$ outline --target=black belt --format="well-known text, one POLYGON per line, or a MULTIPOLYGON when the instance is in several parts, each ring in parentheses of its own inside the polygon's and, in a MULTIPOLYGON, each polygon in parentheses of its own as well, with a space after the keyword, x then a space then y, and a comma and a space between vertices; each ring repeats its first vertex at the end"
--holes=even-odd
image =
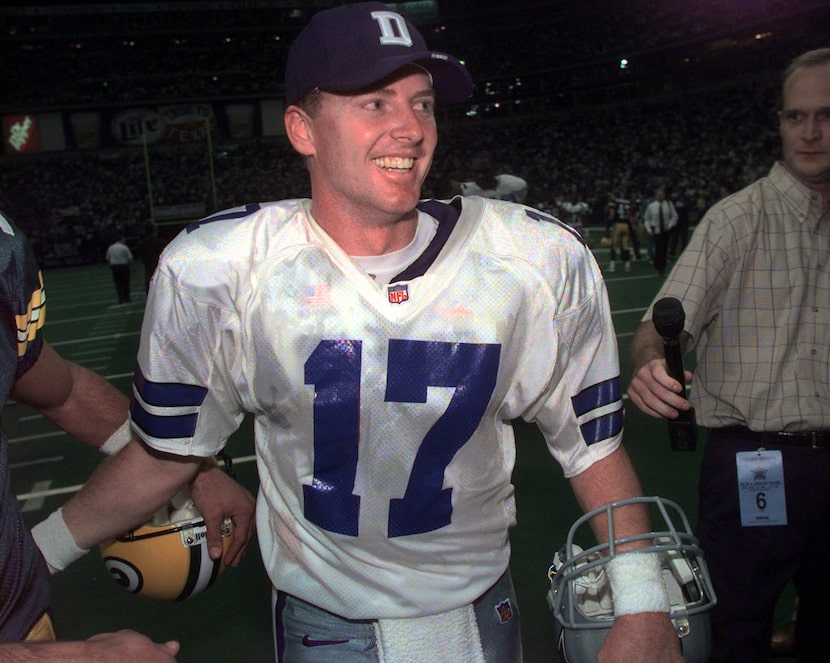
POLYGON ((830 431, 826 430, 791 432, 762 432, 754 431, 742 426, 734 426, 721 429, 725 434, 733 433, 746 438, 756 440, 761 444, 780 446, 788 446, 809 447, 817 449, 830 448, 830 431))

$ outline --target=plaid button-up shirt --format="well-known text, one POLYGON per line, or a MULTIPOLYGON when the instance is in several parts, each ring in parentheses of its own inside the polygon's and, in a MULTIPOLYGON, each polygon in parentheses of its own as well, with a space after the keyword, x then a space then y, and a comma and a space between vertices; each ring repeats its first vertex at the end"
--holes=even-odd
MULTIPOLYGON (((778 162, 767 176, 719 202, 707 212, 655 299, 674 296, 682 302, 686 315, 685 330, 693 337, 688 348, 697 348, 697 364, 690 397, 699 425, 710 428, 741 425, 760 431, 830 430, 830 212, 822 210, 822 196, 799 182, 778 162)), ((649 309, 644 319, 652 317, 649 309)))

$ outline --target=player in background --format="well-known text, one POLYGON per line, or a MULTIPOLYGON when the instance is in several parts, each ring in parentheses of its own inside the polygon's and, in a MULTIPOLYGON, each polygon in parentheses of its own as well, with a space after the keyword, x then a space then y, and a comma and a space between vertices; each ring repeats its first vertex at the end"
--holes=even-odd
MULTIPOLYGON (((522 205, 478 197, 420 201, 420 193, 437 145, 435 103, 463 102, 473 90, 469 74, 454 56, 431 52, 414 26, 381 2, 350 4, 317 13, 291 47, 286 68, 285 132, 309 170, 312 198, 249 205, 215 214, 181 233, 166 250, 152 283, 140 345, 132 419, 141 438, 107 461, 65 507, 65 537, 86 548, 145 518, 194 474, 202 458, 218 453, 249 411, 255 418, 257 460, 261 482, 257 511, 259 542, 273 589, 274 641, 278 661, 390 662, 420 660, 511 663, 522 659, 518 609, 509 572, 509 528, 515 523, 513 418, 536 422, 585 510, 642 493, 622 443, 623 416, 617 346, 604 282, 589 248, 566 226, 522 205)), ((636 569, 612 572, 617 613, 601 661, 682 662, 656 556, 630 555, 636 569)), ((649 531, 645 511, 636 505, 614 516, 619 536, 649 531)), ((597 522, 597 537, 607 538, 607 524, 597 522)))
POLYGON ((621 199, 612 199, 606 204, 607 226, 611 231, 610 242, 610 260, 608 266, 608 272, 614 272, 616 268, 616 260, 617 254, 623 260, 626 273, 631 270, 631 256, 629 248, 631 234, 631 227, 629 215, 630 207, 622 204, 621 199))
MULTIPOLYGON (((0 339, 0 388, 4 405, 11 398, 34 408, 51 421, 84 443, 111 454, 130 439, 126 423, 129 402, 126 396, 98 374, 61 357, 43 338, 42 329, 45 322, 46 296, 41 273, 25 237, 9 218, 0 211, 0 313, 3 323, 0 339)), ((50 598, 49 571, 23 519, 17 498, 12 492, 8 464, 8 441, 4 430, 0 431, 0 571, 0 661, 121 661, 126 660, 171 661, 180 648, 176 641, 157 645, 140 634, 128 630, 97 635, 85 641, 57 643, 49 612, 50 598)), ((193 491, 204 511, 224 513, 226 507, 238 518, 239 536, 227 560, 235 565, 252 533, 253 497, 216 467, 205 466, 194 481, 193 491)), ((217 533, 221 516, 211 514, 213 526, 217 533)))
POLYGON ((126 243, 126 238, 123 232, 119 232, 115 240, 108 247, 105 254, 105 257, 111 269, 113 281, 117 294, 119 304, 128 303, 131 301, 131 274, 130 272, 133 261, 133 255, 126 243))
POLYGON ((590 232, 585 222, 592 212, 590 205, 584 200, 579 191, 574 190, 569 197, 564 197, 556 201, 556 205, 562 214, 562 220, 579 232, 588 245, 591 246, 590 232))
POLYGON ((473 158, 470 167, 474 179, 459 183, 462 195, 469 196, 480 196, 488 198, 521 203, 526 200, 528 185, 524 179, 518 176, 506 173, 497 174, 496 161, 491 152, 483 151, 476 154, 473 158))

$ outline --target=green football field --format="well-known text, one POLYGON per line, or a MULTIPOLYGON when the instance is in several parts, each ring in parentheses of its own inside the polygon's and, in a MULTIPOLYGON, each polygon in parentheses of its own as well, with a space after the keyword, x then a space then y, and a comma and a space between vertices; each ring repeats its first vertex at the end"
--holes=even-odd
MULTIPOLYGON (((229 661, 238 662, 273 661, 269 585, 254 541, 239 567, 228 570, 212 589, 184 603, 157 603, 128 594, 107 576, 96 550, 53 579, 53 618, 60 638, 83 638, 102 631, 133 628, 157 640, 179 639, 182 644, 179 662, 229 661)), ((547 571, 554 552, 564 542, 568 529, 580 513, 568 484, 534 426, 515 422, 518 456, 515 479, 519 523, 512 532, 512 572, 519 598, 526 663, 558 661, 552 637, 552 620, 546 604, 547 571)), ((124 392, 129 393, 143 312, 142 268, 139 262, 133 273, 134 303, 118 306, 108 267, 101 265, 46 270, 44 275, 48 294, 46 337, 61 354, 107 377, 124 392)), ((25 407, 11 403, 3 409, 3 424, 10 438, 10 460, 13 484, 30 526, 42 519, 74 493, 100 460, 99 452, 86 448, 25 407)), ((696 516, 696 485, 702 442, 696 452, 672 452, 664 423, 644 416, 626 401, 626 445, 638 471, 646 495, 660 495, 680 503, 693 523, 696 516)), ((618 272, 605 275, 619 341, 624 388, 630 379, 628 348, 631 336, 659 284, 659 277, 648 263, 634 263, 632 273, 618 272)), ((227 445, 239 481, 255 493, 258 484, 253 457, 252 426, 248 420, 227 445)), ((778 623, 788 620, 793 595, 787 593, 779 606, 778 623)), ((597 255, 603 265, 603 250, 597 255)))

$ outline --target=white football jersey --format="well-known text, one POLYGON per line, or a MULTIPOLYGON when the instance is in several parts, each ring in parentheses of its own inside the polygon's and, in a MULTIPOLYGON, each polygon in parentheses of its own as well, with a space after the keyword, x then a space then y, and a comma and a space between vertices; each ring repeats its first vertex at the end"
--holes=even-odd
POLYGON ((150 294, 142 332, 131 417, 143 439, 152 447, 177 454, 208 456, 218 453, 249 411, 254 417, 260 488, 256 523, 264 562, 275 587, 348 618, 393 618, 423 616, 455 608, 476 599, 505 572, 509 558, 508 529, 515 521, 511 476, 516 456, 511 420, 518 417, 537 422, 566 476, 576 475, 619 446, 623 421, 617 346, 604 284, 592 254, 569 228, 528 207, 478 198, 457 198, 449 204, 427 200, 418 207, 440 223, 428 250, 384 288, 375 283, 312 219, 308 199, 250 205, 213 215, 182 232, 164 252, 150 294))

